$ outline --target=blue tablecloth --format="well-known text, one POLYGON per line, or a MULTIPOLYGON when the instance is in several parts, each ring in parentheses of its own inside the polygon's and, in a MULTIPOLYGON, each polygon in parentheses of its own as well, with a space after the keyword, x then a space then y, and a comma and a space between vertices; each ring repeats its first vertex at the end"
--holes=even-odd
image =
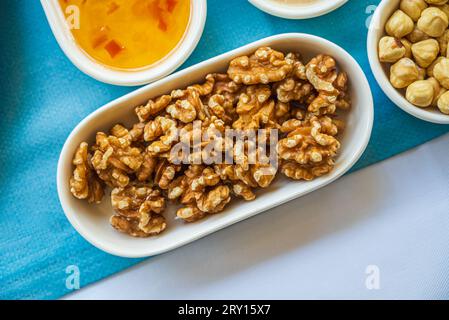
MULTIPOLYGON (((97 108, 111 100, 134 89, 117 87, 100 83, 83 74, 72 65, 59 48, 51 32, 39 2, 35 0, 0 1, 1 58, 0 67, 1 112, 0 118, 0 299, 58 298, 70 292, 66 285, 67 267, 73 265, 79 267, 81 287, 136 264, 141 260, 116 258, 93 247, 79 236, 66 219, 59 203, 56 190, 56 169, 58 157, 65 139, 78 122, 97 108)), ((342 46, 356 58, 368 76, 375 100, 375 124, 371 142, 366 152, 354 169, 358 169, 382 160, 434 138, 449 131, 449 126, 439 126, 423 122, 408 115, 393 105, 380 90, 370 71, 365 48, 367 28, 366 23, 372 13, 373 6, 379 2, 375 0, 351 0, 343 7, 327 16, 305 21, 289 21, 267 15, 243 0, 209 0, 208 17, 203 37, 194 53, 182 68, 196 63, 263 37, 286 32, 302 32, 314 34, 328 39, 342 46)))

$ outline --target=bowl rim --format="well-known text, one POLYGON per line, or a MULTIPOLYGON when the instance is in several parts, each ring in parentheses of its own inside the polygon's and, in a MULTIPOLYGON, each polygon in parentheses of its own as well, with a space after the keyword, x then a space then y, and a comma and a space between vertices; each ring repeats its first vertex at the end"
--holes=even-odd
POLYGON ((292 200, 321 188, 335 181, 348 171, 360 158, 366 149, 371 136, 374 118, 374 105, 371 90, 365 74, 355 59, 345 50, 336 44, 320 37, 301 33, 285 33, 261 39, 209 59, 175 73, 165 78, 136 90, 106 104, 88 115, 74 128, 67 138, 61 151, 57 167, 57 189, 60 202, 67 219, 82 237, 94 246, 106 252, 120 257, 135 258, 146 257, 164 253, 189 243, 245 219, 284 203, 292 200), (321 181, 300 194, 291 194, 280 203, 276 203, 265 206, 262 210, 257 210, 242 218, 237 217, 224 225, 204 230, 192 237, 155 250, 148 250, 136 252, 126 251, 102 240, 97 237, 81 222, 76 213, 66 198, 68 186, 68 182, 64 178, 64 165, 73 158, 73 153, 70 145, 72 141, 84 128, 90 121, 107 110, 150 90, 162 84, 168 83, 174 79, 185 76, 199 68, 218 62, 225 58, 230 59, 236 55, 262 45, 269 45, 275 41, 293 39, 319 42, 334 49, 350 64, 354 65, 354 72, 362 81, 357 85, 366 90, 366 95, 362 95, 369 101, 364 107, 363 112, 367 122, 363 129, 363 134, 357 136, 357 145, 361 146, 352 154, 345 167, 336 169, 336 174, 323 182, 321 181))
POLYGON ((378 84, 390 100, 398 107, 409 114, 419 119, 436 124, 449 124, 449 116, 442 113, 432 112, 424 108, 420 108, 408 102, 404 96, 397 89, 392 86, 383 68, 378 56, 378 40, 384 35, 384 26, 380 27, 380 22, 385 10, 393 3, 389 0, 382 0, 374 13, 368 30, 367 41, 367 53, 370 66, 374 76, 378 84))
POLYGON ((176 47, 164 58, 150 66, 134 70, 123 70, 110 68, 96 61, 90 57, 78 46, 74 40, 70 30, 63 24, 64 17, 58 2, 53 0, 41 0, 41 4, 43 8, 53 34, 56 39, 59 46, 67 57, 80 71, 93 78, 104 83, 121 86, 137 86, 147 84, 160 79, 166 76, 174 71, 184 63, 190 56, 199 43, 204 30, 207 14, 207 0, 197 0, 191 1, 191 12, 189 25, 183 37, 176 47))
POLYGON ((295 6, 286 6, 277 4, 273 1, 261 0, 249 0, 250 3, 259 9, 267 13, 281 18, 292 19, 308 19, 324 15, 328 13, 337 9, 345 4, 349 0, 330 0, 322 1, 314 5, 313 4, 305 6, 299 6, 296 9, 295 6))

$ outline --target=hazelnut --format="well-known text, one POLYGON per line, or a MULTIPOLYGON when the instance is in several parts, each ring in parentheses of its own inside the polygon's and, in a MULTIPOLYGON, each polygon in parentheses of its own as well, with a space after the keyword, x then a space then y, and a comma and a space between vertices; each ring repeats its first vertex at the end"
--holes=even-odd
POLYGON ((441 87, 439 83, 434 77, 431 77, 425 80, 428 81, 433 86, 435 95, 437 95, 441 89, 441 87))
POLYGON ((439 45, 437 40, 433 39, 424 40, 419 42, 412 45, 412 52, 416 62, 420 66, 424 68, 428 67, 437 57, 439 53, 439 45))
POLYGON ((438 94, 436 95, 435 96, 433 101, 432 104, 433 107, 438 107, 438 102, 442 95, 446 93, 447 92, 449 91, 444 88, 441 88, 438 94))
POLYGON ((439 109, 442 113, 447 114, 449 115, 449 91, 447 91, 443 94, 442 94, 438 100, 437 105, 439 109))
POLYGON ((440 48, 440 55, 445 56, 447 56, 448 52, 448 48, 449 36, 449 29, 447 29, 443 34, 443 35, 437 38, 440 48))
POLYGON ((424 80, 426 79, 427 71, 425 68, 420 68, 422 67, 417 66, 418 70, 418 80, 424 80))
POLYGON ((446 92, 446 89, 442 88, 439 83, 435 78, 431 77, 427 79, 432 85, 434 89, 434 98, 431 105, 433 106, 437 106, 437 103, 440 96, 445 92, 446 92))
POLYGON ((414 43, 425 40, 430 38, 430 37, 416 26, 415 26, 412 32, 407 35, 407 39, 411 42, 414 43))
POLYGON ((390 81, 394 87, 399 89, 404 88, 408 86, 419 78, 419 71, 417 65, 411 59, 407 58, 403 58, 390 67, 390 81))
POLYGON ((431 105, 433 101, 434 97, 434 88, 431 82, 424 80, 418 80, 409 85, 406 91, 406 99, 411 103, 417 106, 422 107, 427 107, 431 105))
POLYGON ((397 10, 389 19, 386 24, 386 31, 388 35, 398 38, 401 38, 412 32, 414 28, 414 24, 412 19, 406 14, 402 10, 397 10))
POLYGON ((402 0, 400 4, 400 9, 405 13, 412 18, 412 20, 416 22, 420 18, 422 11, 428 7, 427 3, 423 0, 402 0))
POLYGON ((448 58, 444 58, 436 64, 433 69, 433 75, 440 83, 444 88, 449 89, 449 60, 448 58))
POLYGON ((412 43, 404 38, 400 40, 406 50, 404 57, 411 58, 412 58, 412 53, 411 49, 412 43))
POLYGON ((444 12, 448 17, 449 20, 449 4, 443 4, 445 5, 440 5, 438 8, 444 12))
POLYGON ((432 77, 434 76, 433 73, 434 68, 437 63, 439 63, 442 59, 446 59, 445 58, 440 56, 441 57, 439 57, 435 60, 433 61, 431 65, 428 66, 427 71, 426 69, 427 75, 428 77, 432 77))
POLYGON ((449 24, 449 20, 447 15, 443 11, 438 8, 434 7, 429 7, 422 12, 422 14, 417 23, 418 28, 427 34, 432 37, 440 37, 444 32, 447 28, 449 24))
POLYGON ((406 52, 406 49, 402 43, 399 39, 393 37, 385 36, 380 40, 379 45, 379 58, 381 62, 385 62, 394 63, 405 56, 406 52))
POLYGON ((448 2, 448 0, 425 0, 428 4, 433 5, 442 5, 448 2))

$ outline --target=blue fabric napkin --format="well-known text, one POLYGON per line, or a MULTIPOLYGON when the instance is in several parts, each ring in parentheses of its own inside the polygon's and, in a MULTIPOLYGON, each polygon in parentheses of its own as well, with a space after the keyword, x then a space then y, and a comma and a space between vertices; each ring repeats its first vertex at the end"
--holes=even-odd
MULTIPOLYGON (((7 299, 57 298, 71 291, 71 286, 66 286, 67 277, 72 271, 68 266, 75 266, 79 269, 81 287, 117 272, 137 263, 142 260, 118 258, 107 254, 91 246, 74 230, 66 219, 59 203, 56 190, 56 169, 59 153, 66 138, 75 125, 94 110, 113 99, 134 89, 113 86, 100 83, 83 74, 72 65, 59 48, 48 25, 39 1, 12 0, 0 2, 0 39, 1 43, 0 76, 1 103, 0 128, 0 298, 7 299)), ((343 7, 332 13, 322 17, 304 21, 283 20, 263 13, 244 0, 209 0, 208 16, 204 34, 196 50, 182 68, 267 36, 287 32, 302 32, 314 34, 328 39, 342 46, 356 58, 368 76, 375 100, 375 124, 371 142, 366 152, 354 169, 358 169, 382 160, 418 145, 449 131, 449 127, 430 124, 411 117, 393 105, 381 91, 371 74, 366 53, 366 24, 378 0, 351 0, 343 7)))

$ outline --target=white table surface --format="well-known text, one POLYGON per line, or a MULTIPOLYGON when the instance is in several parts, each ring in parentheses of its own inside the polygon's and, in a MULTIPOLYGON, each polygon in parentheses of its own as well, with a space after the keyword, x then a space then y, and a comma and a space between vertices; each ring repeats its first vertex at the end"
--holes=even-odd
POLYGON ((123 272, 73 293, 65 299, 313 299, 317 298, 332 299, 386 299, 449 298, 449 134, 440 138, 393 158, 345 177, 325 188, 166 254, 155 257, 123 272), (366 283, 378 275, 379 287, 368 289, 366 283))

